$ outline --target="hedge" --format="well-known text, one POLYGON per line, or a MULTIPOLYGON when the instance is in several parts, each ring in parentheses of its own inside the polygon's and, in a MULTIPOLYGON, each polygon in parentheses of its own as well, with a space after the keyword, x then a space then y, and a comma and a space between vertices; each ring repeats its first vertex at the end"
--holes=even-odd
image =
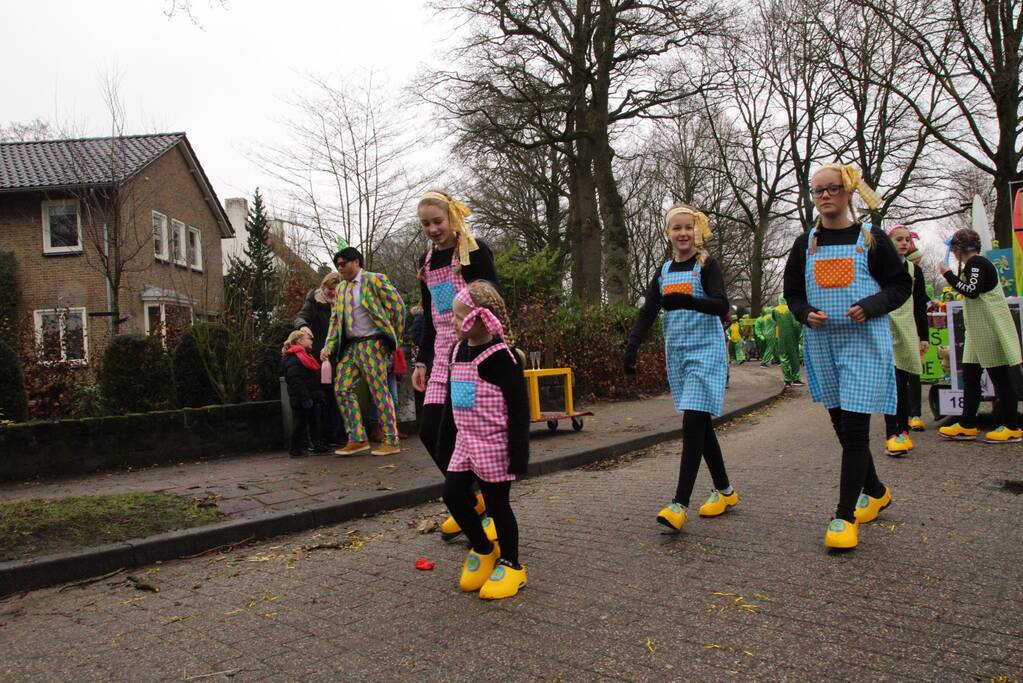
POLYGON ((27 397, 21 364, 15 351, 5 342, 0 339, 0 420, 17 422, 25 420, 27 416, 27 397))
POLYGON ((36 477, 61 476, 114 468, 133 468, 146 465, 172 463, 243 452, 274 450, 284 446, 280 402, 271 401, 229 405, 222 405, 95 418, 18 423, 0 426, 0 481, 18 481, 36 477))
POLYGON ((116 414, 164 409, 174 405, 173 372, 171 362, 158 337, 141 335, 119 335, 111 340, 104 352, 101 370, 100 385, 104 404, 109 413, 116 414))

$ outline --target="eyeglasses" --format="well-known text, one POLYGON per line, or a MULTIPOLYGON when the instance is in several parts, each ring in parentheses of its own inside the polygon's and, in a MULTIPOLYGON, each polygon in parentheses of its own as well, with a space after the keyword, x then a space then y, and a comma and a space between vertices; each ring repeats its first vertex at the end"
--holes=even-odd
POLYGON ((815 197, 821 197, 826 193, 829 195, 835 195, 844 189, 844 186, 840 184, 832 184, 824 186, 812 186, 808 188, 811 195, 815 197))

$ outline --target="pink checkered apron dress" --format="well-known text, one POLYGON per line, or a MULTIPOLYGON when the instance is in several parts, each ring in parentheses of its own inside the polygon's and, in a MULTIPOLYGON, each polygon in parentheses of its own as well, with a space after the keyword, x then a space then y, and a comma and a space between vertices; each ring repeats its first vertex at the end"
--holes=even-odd
POLYGON ((481 481, 492 482, 515 481, 515 475, 508 473, 509 462, 508 443, 508 410, 500 388, 481 379, 478 372, 478 366, 493 354, 500 352, 512 353, 507 345, 502 342, 488 348, 471 362, 454 362, 453 351, 450 366, 450 378, 453 415, 457 430, 456 441, 447 471, 472 471, 481 481))
POLYGON ((424 268, 426 283, 431 295, 431 305, 432 321, 435 331, 433 364, 429 377, 424 399, 424 405, 436 404, 443 405, 446 397, 448 370, 452 349, 458 340, 452 322, 453 314, 452 307, 456 294, 467 286, 460 273, 455 270, 454 263, 457 253, 453 254, 452 263, 445 267, 430 271, 430 264, 433 250, 429 249, 425 257, 424 268))

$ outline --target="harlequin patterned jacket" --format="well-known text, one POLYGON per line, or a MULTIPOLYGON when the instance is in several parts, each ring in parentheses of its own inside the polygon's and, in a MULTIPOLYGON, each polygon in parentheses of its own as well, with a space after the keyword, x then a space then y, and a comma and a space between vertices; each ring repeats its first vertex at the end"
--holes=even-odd
MULTIPOLYGON (((363 270, 361 274, 361 286, 360 297, 361 305, 366 309, 376 326, 378 332, 386 338, 392 350, 398 346, 403 338, 406 314, 405 303, 386 275, 363 270)), ((331 354, 337 346, 342 352, 348 340, 343 322, 344 310, 344 293, 348 283, 342 280, 338 289, 338 296, 332 311, 325 347, 331 354)))

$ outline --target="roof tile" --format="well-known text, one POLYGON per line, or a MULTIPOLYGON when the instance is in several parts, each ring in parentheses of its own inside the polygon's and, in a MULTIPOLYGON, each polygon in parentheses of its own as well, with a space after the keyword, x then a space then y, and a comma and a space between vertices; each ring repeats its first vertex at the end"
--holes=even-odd
POLYGON ((0 190, 25 190, 73 186, 113 184, 129 178, 183 139, 184 133, 158 134, 29 142, 0 143, 0 190))

